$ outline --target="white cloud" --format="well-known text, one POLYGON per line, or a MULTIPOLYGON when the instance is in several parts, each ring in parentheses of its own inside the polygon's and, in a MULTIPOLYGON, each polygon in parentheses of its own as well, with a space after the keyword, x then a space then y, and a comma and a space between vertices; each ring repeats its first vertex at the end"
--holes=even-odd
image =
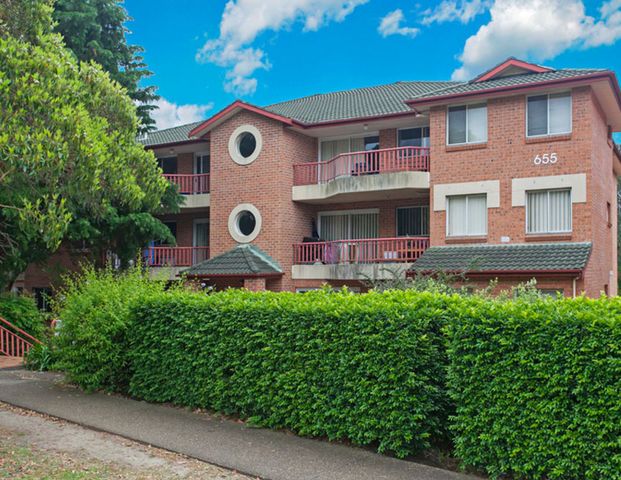
POLYGON ((252 75, 258 70, 271 68, 264 50, 250 46, 263 31, 278 31, 284 28, 288 28, 295 23, 303 23, 303 31, 315 31, 332 21, 341 22, 358 6, 368 2, 368 0, 229 0, 225 7, 220 24, 220 33, 218 39, 209 39, 197 53, 196 57, 199 62, 208 62, 229 69, 226 75, 225 89, 240 96, 252 94, 256 90, 257 81, 252 75))
POLYGON ((611 0, 601 5, 599 19, 587 16, 584 5, 581 0, 496 0, 490 8, 490 21, 479 28, 476 34, 467 39, 462 53, 459 58, 463 65, 453 72, 452 79, 457 80, 467 80, 509 56, 514 56, 540 62, 551 59, 569 48, 588 48, 603 45, 610 45, 621 37, 621 0, 611 0))
POLYGON ((463 0, 459 1, 453 0, 444 0, 434 9, 429 9, 422 13, 424 16, 421 22, 424 25, 429 25, 433 23, 440 23, 452 21, 459 21, 462 23, 467 23, 480 14, 484 13, 490 6, 491 0, 463 0))
POLYGON ((392 35, 399 35, 411 37, 415 37, 419 32, 419 28, 400 26, 404 20, 404 14, 400 8, 389 13, 381 19, 378 31, 383 38, 392 35))
POLYGON ((207 112, 213 108, 213 104, 200 105, 194 104, 190 104, 178 105, 161 97, 156 103, 159 108, 150 113, 156 124, 158 130, 189 123, 204 119, 207 112))

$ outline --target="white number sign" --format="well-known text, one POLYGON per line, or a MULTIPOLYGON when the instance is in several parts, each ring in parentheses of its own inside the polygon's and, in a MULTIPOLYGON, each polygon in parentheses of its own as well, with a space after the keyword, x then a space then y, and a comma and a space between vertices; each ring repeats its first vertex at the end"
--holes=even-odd
POLYGON ((558 160, 557 153, 546 153, 539 155, 539 154, 534 157, 533 162, 536 165, 542 165, 553 164, 557 163, 558 160))

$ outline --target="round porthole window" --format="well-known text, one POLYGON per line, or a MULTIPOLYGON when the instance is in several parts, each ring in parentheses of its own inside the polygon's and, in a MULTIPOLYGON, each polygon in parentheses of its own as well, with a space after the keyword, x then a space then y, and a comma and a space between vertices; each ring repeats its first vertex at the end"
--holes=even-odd
POLYGON ((251 235, 254 231, 256 227, 256 219, 253 213, 244 209, 237 217, 237 227, 241 234, 246 236, 251 235))
POLYGON ((232 210, 229 216, 228 226, 229 232, 233 239, 240 243, 248 243, 253 241, 258 235, 260 231, 262 223, 262 219, 259 211, 253 204, 240 204, 232 210))
POLYGON ((233 132, 229 140, 229 153, 232 159, 237 163, 241 165, 247 165, 253 162, 259 156, 262 146, 262 138, 258 129, 251 125, 242 125, 233 132))

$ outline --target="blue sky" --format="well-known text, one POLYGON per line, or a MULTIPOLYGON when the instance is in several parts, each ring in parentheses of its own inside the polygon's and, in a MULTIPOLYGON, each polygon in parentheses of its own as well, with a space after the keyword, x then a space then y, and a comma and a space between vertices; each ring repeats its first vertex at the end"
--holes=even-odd
POLYGON ((370 0, 149 0, 126 0, 125 5, 131 17, 129 42, 145 47, 145 60, 154 74, 146 83, 156 85, 162 98, 156 119, 160 128, 206 118, 238 97, 260 106, 311 94, 407 80, 468 79, 510 55, 556 67, 586 67, 609 68, 621 75, 621 0, 445 0, 441 2, 370 0))

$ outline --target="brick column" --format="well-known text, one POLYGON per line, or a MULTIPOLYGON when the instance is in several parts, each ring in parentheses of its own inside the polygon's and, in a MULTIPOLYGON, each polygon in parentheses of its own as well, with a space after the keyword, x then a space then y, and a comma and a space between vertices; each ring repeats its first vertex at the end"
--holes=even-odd
POLYGON ((244 281, 244 288, 250 291, 266 291, 266 282, 265 278, 245 278, 244 281))

